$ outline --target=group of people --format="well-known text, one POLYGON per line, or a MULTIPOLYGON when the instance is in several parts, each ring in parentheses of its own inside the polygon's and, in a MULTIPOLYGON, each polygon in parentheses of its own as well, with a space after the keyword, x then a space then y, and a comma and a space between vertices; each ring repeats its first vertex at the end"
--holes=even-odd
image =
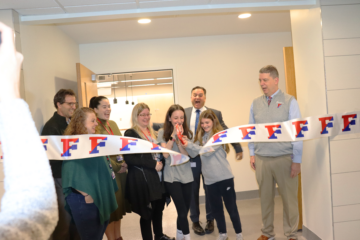
MULTIPOLYGON (((143 240, 166 240, 175 239, 164 234, 162 227, 162 214, 166 203, 173 201, 177 211, 177 223, 176 240, 190 240, 190 230, 187 216, 189 212, 194 232, 199 235, 214 232, 214 218, 219 231, 218 240, 228 240, 223 204, 224 203, 233 225, 237 240, 243 240, 241 221, 236 203, 235 180, 226 156, 230 147, 226 144, 213 147, 214 151, 199 155, 200 149, 212 135, 227 128, 222 118, 221 112, 205 106, 206 96, 206 89, 198 86, 191 89, 191 101, 193 106, 185 109, 177 104, 170 106, 167 112, 163 123, 151 123, 151 114, 149 106, 145 103, 139 103, 133 107, 131 119, 132 127, 125 131, 125 136, 145 140, 191 157, 190 161, 180 165, 170 166, 171 158, 168 153, 153 153, 106 156, 66 161, 50 160, 53 182, 49 175, 50 171, 44 163, 46 158, 39 141, 29 141, 37 137, 28 138, 27 145, 32 144, 28 151, 37 151, 38 161, 43 172, 28 182, 41 187, 36 191, 37 197, 48 195, 45 202, 30 197, 29 202, 18 214, 30 217, 36 222, 41 222, 44 226, 27 224, 29 231, 22 227, 22 231, 32 234, 31 239, 44 239, 56 222, 55 206, 56 202, 54 188, 49 188, 49 182, 55 185, 58 207, 58 221, 51 239, 102 239, 104 232, 109 240, 121 240, 121 220, 126 213, 131 211, 140 215, 140 227, 143 240), (201 175, 204 183, 207 222, 204 230, 199 221, 199 192, 201 175), (178 141, 177 128, 183 136, 183 141, 178 141), (31 204, 36 207, 31 212, 31 204)), ((296 233, 299 218, 297 196, 297 188, 302 152, 302 142, 281 142, 277 143, 253 143, 249 144, 251 166, 255 171, 260 193, 263 228, 262 233, 258 240, 274 240, 274 206, 275 184, 277 184, 283 201, 284 211, 284 233, 289 240, 297 239, 296 233)), ((74 91, 62 88, 54 97, 54 106, 57 110, 43 128, 41 135, 63 135, 100 134, 121 135, 118 127, 115 122, 110 120, 111 108, 107 97, 97 96, 90 100, 89 107, 78 108, 74 91)), ((25 103, 19 99, 18 89, 19 73, 22 57, 16 54, 14 46, 10 44, 11 31, 0 23, 5 39, 0 48, 0 62, 8 67, 0 67, 0 89, 2 89, 0 100, 0 130, 5 154, 13 158, 17 158, 15 144, 10 135, 13 130, 9 118, 5 117, 4 111, 8 111, 28 123, 18 127, 34 133, 33 123, 25 103), (17 108, 7 109, 3 102, 13 100, 17 108), (15 60, 6 63, 5 56, 15 60), (23 112, 28 113, 20 117, 23 112)), ((282 92, 278 87, 279 76, 276 68, 270 65, 259 69, 259 81, 264 94, 254 100, 251 106, 249 124, 279 122, 301 117, 298 105, 294 97, 282 92)), ((14 205, 9 202, 11 194, 16 195, 21 184, 16 184, 17 188, 8 188, 3 200, 2 212, 15 213, 14 205)), ((13 226, 17 226, 9 215, 0 227, 17 238, 28 239, 14 230, 13 226)), ((240 144, 235 143, 236 158, 240 160, 243 156, 240 144)), ((9 167, 4 178, 19 181, 9 167)), ((23 161, 23 167, 30 164, 23 161)))

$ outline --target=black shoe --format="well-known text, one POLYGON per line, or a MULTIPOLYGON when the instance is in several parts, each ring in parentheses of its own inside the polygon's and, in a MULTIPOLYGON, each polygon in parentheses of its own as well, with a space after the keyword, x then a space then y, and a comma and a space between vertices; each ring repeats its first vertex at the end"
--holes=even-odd
POLYGON ((205 235, 205 231, 204 230, 201 226, 199 222, 194 222, 192 226, 192 230, 193 229, 195 234, 200 235, 205 235))
POLYGON ((205 230, 206 234, 211 234, 214 230, 214 220, 208 220, 206 225, 205 230))
POLYGON ((163 236, 159 238, 155 237, 155 240, 175 240, 175 238, 174 237, 170 237, 164 234, 163 236))

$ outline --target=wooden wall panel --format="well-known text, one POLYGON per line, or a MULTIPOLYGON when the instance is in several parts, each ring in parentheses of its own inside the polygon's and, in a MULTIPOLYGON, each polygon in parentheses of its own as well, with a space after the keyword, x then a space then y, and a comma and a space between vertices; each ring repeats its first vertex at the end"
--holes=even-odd
MULTIPOLYGON (((293 95, 296 99, 297 97, 296 92, 296 88, 295 69, 294 60, 293 47, 284 47, 283 50, 284 57, 285 71, 286 91, 288 94, 293 95)), ((303 222, 302 213, 302 197, 301 176, 301 172, 299 175, 298 182, 299 180, 298 193, 299 213, 299 220, 298 229, 302 229, 303 222)))
POLYGON ((93 96, 97 96, 98 95, 97 88, 97 84, 92 82, 91 78, 91 74, 96 74, 90 70, 80 63, 76 63, 77 76, 78 90, 78 97, 79 107, 88 107, 89 101, 93 96))

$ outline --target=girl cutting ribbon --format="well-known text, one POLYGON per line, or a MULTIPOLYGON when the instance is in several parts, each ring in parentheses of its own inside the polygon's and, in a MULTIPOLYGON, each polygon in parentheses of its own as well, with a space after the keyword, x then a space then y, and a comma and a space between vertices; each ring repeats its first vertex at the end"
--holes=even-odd
MULTIPOLYGON (((125 198, 125 191, 127 172, 127 166, 123 159, 123 155, 111 155, 110 158, 111 165, 115 173, 115 177, 119 190, 115 193, 118 207, 110 216, 109 224, 105 232, 108 240, 122 240, 121 233, 121 220, 126 213, 126 212, 130 213, 131 211, 130 205, 125 198)), ((109 100, 103 96, 100 96, 91 98, 89 106, 91 108, 96 112, 97 117, 97 121, 99 125, 99 130, 101 134, 115 135, 122 136, 122 135, 117 125, 114 121, 110 120, 111 108, 109 100)))
MULTIPOLYGON (((170 154, 163 153, 164 157, 165 157, 164 178, 166 188, 173 200, 178 214, 177 223, 177 234, 176 239, 183 240, 190 240, 189 224, 187 217, 190 207, 193 178, 193 174, 191 168, 190 161, 180 165, 170 166, 171 160, 170 154)), ((176 139, 182 139, 182 135, 190 139, 192 138, 192 134, 187 125, 186 116, 183 108, 179 105, 172 105, 168 110, 165 119, 164 128, 159 130, 158 139, 162 147, 187 155, 189 154, 186 151, 176 139), (179 132, 180 138, 177 134, 177 127, 179 132)))
MULTIPOLYGON (((236 203, 236 195, 234 187, 234 178, 229 164, 226 158, 229 148, 228 144, 213 146, 214 151, 205 153, 201 155, 202 171, 204 178, 205 186, 209 195, 212 212, 216 220, 219 231, 219 235, 218 240, 228 240, 223 206, 223 200, 230 216, 236 235, 236 240, 243 240, 241 222, 236 203)), ((192 158, 198 155, 200 150, 210 137, 223 130, 218 119, 212 110, 209 109, 201 113, 197 132, 193 143, 185 139, 183 146, 192 158)))

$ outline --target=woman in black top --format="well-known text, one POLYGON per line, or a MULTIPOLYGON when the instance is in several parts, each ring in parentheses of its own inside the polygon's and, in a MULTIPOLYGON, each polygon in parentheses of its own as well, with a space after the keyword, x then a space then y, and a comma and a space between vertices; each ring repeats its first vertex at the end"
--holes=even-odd
MULTIPOLYGON (((176 240, 162 233, 162 214, 165 203, 165 191, 162 174, 163 166, 163 159, 161 154, 156 154, 146 153, 144 154, 125 154, 124 159, 128 166, 128 172, 126 184, 126 197, 132 205, 132 211, 141 216, 140 223, 142 236, 144 240, 153 240, 151 226, 152 222, 155 240, 176 240)), ((139 103, 134 106, 132 113, 132 128, 127 130, 124 135, 127 137, 131 137, 145 140, 156 143, 156 138, 152 129, 150 126, 150 108, 144 103, 139 103)))

